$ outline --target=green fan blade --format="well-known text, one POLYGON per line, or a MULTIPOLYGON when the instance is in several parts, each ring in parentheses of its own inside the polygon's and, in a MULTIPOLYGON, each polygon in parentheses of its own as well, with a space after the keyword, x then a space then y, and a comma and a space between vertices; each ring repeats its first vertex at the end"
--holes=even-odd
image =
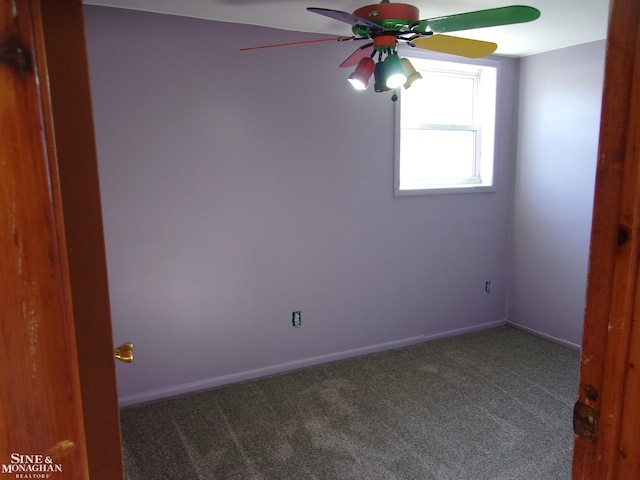
POLYGON ((516 5, 451 15, 422 20, 411 30, 417 33, 427 34, 432 33, 443 33, 488 27, 506 25, 529 22, 537 19, 540 15, 540 11, 533 7, 516 5))
POLYGON ((438 34, 419 38, 410 43, 412 46, 428 50, 472 58, 479 58, 487 56, 493 53, 497 47, 495 43, 444 35, 438 34))

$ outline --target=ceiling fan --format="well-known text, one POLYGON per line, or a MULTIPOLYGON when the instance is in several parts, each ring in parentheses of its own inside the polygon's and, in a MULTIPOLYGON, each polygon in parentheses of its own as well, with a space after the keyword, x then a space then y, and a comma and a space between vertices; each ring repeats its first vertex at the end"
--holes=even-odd
POLYGON ((401 59, 398 53, 398 43, 402 42, 412 47, 471 58, 479 58, 487 56, 494 52, 497 47, 495 43, 447 35, 447 33, 480 28, 515 24, 529 22, 538 19, 541 11, 529 6, 515 5, 450 15, 426 19, 419 19, 419 9, 413 5, 401 3, 391 3, 387 0, 383 0, 378 4, 368 5, 357 9, 352 14, 332 9, 309 7, 308 11, 350 24, 354 35, 333 38, 260 46, 240 49, 240 51, 326 41, 371 40, 355 50, 339 67, 356 67, 348 79, 356 89, 363 90, 367 88, 372 74, 374 78, 374 91, 382 92, 402 87, 408 88, 413 82, 421 77, 406 57, 401 59))

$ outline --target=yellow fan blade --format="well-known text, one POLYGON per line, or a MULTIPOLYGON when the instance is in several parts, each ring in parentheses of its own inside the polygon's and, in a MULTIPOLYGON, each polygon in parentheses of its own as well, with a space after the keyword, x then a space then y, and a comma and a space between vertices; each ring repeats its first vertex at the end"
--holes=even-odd
POLYGON ((493 53, 497 48, 497 43, 489 42, 439 34, 419 38, 411 42, 413 46, 424 49, 434 51, 472 58, 479 58, 487 56, 493 53))

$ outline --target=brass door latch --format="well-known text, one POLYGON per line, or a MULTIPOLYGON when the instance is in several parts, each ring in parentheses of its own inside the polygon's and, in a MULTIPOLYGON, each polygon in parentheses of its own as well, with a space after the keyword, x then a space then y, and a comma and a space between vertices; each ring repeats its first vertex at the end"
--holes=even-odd
POLYGON ((133 343, 128 342, 121 345, 114 350, 114 358, 123 362, 127 363, 131 363, 134 357, 133 352, 133 343))

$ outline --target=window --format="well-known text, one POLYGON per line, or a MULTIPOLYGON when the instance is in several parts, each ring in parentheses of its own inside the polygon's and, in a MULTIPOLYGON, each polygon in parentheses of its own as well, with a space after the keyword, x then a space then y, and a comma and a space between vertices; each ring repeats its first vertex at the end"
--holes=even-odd
POLYGON ((458 63, 409 57, 410 61, 423 78, 401 93, 401 99, 396 103, 395 160, 395 195, 410 195, 414 194, 493 191, 493 150, 495 123, 497 68, 498 61, 486 60, 476 63, 458 63))

